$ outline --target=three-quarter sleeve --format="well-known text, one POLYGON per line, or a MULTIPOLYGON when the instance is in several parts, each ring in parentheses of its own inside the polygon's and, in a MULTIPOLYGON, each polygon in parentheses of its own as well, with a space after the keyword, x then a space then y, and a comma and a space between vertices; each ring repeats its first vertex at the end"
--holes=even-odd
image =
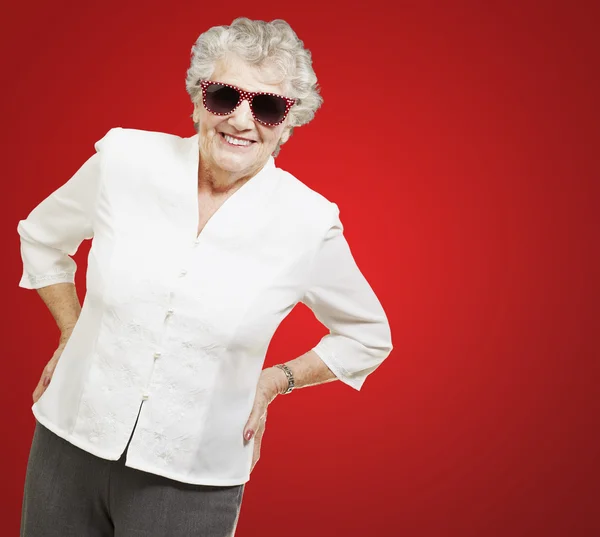
POLYGON ((82 241, 93 237, 93 217, 100 180, 100 153, 94 153, 69 180, 35 207, 26 218, 18 222, 17 231, 20 236, 21 254, 23 265, 23 272, 18 286, 28 289, 37 289, 57 283, 73 283, 76 270, 76 263, 70 256, 74 255, 82 241))
POLYGON ((385 313, 379 300, 356 264, 348 244, 343 234, 343 226, 339 218, 339 209, 336 204, 332 204, 334 211, 333 221, 314 257, 310 271, 307 289, 301 301, 311 309, 317 319, 329 329, 329 334, 325 335, 313 349, 339 379, 359 391, 367 376, 377 368, 390 353, 393 348, 390 327, 385 313))

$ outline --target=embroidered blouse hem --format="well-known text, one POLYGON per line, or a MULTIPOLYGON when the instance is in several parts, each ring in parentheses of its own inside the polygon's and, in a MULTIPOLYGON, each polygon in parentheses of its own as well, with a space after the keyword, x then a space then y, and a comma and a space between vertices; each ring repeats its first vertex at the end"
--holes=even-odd
MULTIPOLYGON (((230 479, 219 479, 209 476, 204 477, 200 476, 194 476, 194 477, 179 475, 164 469, 157 468, 143 463, 131 456, 129 450, 126 456, 126 466, 143 471, 181 482, 198 485, 215 486, 231 486, 243 484, 249 481, 250 475, 238 479, 234 478, 230 479)), ((112 456, 103 450, 99 450, 96 446, 88 442, 84 442, 78 437, 69 434, 55 426, 53 422, 47 419, 40 413, 35 403, 32 407, 32 412, 36 419, 45 427, 60 437, 66 440, 75 446, 95 456, 106 460, 115 461, 119 459, 121 455, 112 456)))
POLYGON ((62 273, 38 275, 23 274, 21 281, 19 282, 19 286, 28 289, 37 289, 58 283, 75 283, 75 273, 60 272, 62 273))

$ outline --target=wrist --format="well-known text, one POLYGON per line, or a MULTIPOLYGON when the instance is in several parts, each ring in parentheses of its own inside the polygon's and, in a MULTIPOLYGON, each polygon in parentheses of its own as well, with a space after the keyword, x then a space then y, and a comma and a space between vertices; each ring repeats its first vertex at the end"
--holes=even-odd
POLYGON ((286 394, 291 393, 295 386, 295 382, 294 375, 292 371, 288 365, 284 363, 273 366, 277 369, 282 372, 285 377, 285 383, 279 386, 283 386, 283 391, 280 391, 281 394, 286 394))
POLYGON ((59 346, 65 346, 71 335, 73 330, 74 326, 72 326, 61 330, 59 341, 59 346))
POLYGON ((269 368, 271 380, 272 380, 273 389, 275 396, 284 394, 288 388, 288 380, 286 374, 279 367, 273 366, 269 368))

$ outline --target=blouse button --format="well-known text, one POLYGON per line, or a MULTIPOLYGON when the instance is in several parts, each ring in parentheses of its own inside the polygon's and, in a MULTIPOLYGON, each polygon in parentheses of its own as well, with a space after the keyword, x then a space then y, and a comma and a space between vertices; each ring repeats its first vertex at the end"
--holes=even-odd
POLYGON ((161 353, 159 352, 155 352, 153 356, 154 356, 155 359, 157 359, 161 357, 161 353))
POLYGON ((167 311, 167 316, 173 315, 174 311, 172 308, 169 308, 167 311))
POLYGON ((187 274, 187 270, 183 269, 182 269, 179 274, 181 276, 185 276, 187 274))
POLYGON ((147 400, 149 398, 149 394, 145 393, 143 394, 142 395, 142 400, 147 400))

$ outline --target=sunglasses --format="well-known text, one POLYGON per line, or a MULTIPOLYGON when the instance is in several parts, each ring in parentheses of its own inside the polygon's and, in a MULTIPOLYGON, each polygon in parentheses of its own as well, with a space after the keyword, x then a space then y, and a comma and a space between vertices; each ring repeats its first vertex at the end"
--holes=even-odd
POLYGON ((281 124, 285 119, 291 107, 295 104, 296 100, 272 93, 262 92, 249 92, 235 86, 206 80, 200 82, 202 89, 204 106, 210 112, 216 115, 227 115, 234 111, 244 99, 248 101, 254 119, 263 125, 274 126, 281 124))

